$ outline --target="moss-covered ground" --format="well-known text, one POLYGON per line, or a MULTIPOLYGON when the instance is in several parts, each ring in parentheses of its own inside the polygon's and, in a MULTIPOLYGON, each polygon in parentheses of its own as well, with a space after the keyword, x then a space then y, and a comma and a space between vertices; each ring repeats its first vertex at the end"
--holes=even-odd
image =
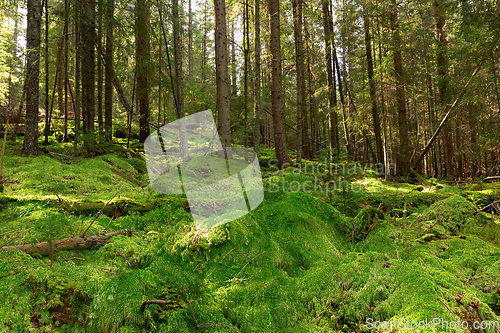
POLYGON ((75 157, 70 143, 48 146, 51 152, 34 157, 22 156, 20 141, 7 144, 4 166, 5 189, 0 196, 0 244, 4 244, 22 231, 34 227, 8 243, 14 245, 53 240, 77 235, 94 219, 94 215, 119 191, 92 227, 90 232, 133 230, 132 236, 117 236, 91 250, 57 252, 48 257, 30 256, 19 251, 0 251, 0 332, 368 332, 379 321, 393 322, 393 330, 377 325, 373 332, 398 332, 414 322, 440 320, 438 324, 419 327, 421 332, 463 332, 455 323, 482 323, 484 328, 472 332, 491 332, 500 319, 500 218, 485 212, 472 213, 500 198, 500 183, 451 185, 432 179, 414 185, 381 180, 368 170, 341 161, 325 173, 323 162, 305 162, 302 171, 292 168, 277 172, 268 162, 271 152, 264 149, 261 162, 264 179, 265 200, 255 211, 235 221, 201 232, 196 232, 185 196, 157 194, 151 189, 142 156, 131 149, 128 153, 118 145, 95 148, 102 151, 93 158, 75 157), (164 300, 165 305, 150 304, 140 311, 144 300, 164 300))

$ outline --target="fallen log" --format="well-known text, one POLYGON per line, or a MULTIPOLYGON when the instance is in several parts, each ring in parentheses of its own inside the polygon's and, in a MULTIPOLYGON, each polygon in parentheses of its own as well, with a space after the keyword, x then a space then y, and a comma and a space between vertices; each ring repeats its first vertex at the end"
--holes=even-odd
POLYGON ((76 237, 66 238, 49 242, 43 242, 32 244, 28 244, 13 246, 5 246, 0 249, 1 251, 20 250, 30 255, 37 254, 44 256, 48 256, 51 252, 69 250, 74 250, 87 249, 100 246, 111 238, 118 235, 126 235, 130 236, 133 232, 130 230, 122 230, 104 234, 87 237, 76 237))
POLYGON ((485 178, 482 182, 493 182, 500 181, 500 176, 493 176, 485 178))

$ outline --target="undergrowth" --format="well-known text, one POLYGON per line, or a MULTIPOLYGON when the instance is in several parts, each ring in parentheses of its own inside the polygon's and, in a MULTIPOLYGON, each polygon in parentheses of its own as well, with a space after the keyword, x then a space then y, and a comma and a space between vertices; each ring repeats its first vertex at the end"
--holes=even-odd
MULTIPOLYGON (((5 160, 6 187, 0 202, 0 244, 12 240, 8 245, 40 242, 78 235, 122 185, 121 190, 94 223, 90 232, 133 230, 132 236, 117 236, 91 250, 54 252, 50 257, 30 256, 19 251, 0 251, 0 331, 11 332, 321 332, 368 332, 367 321, 430 320, 437 317, 447 321, 500 320, 500 252, 498 247, 500 218, 477 210, 500 197, 499 184, 472 185, 461 189, 432 181, 426 184, 412 185, 380 180, 366 170, 354 166, 338 168, 326 173, 320 162, 309 162, 309 169, 290 168, 277 172, 267 163, 271 155, 264 150, 261 164, 264 177, 265 200, 256 210, 232 222, 204 231, 196 231, 185 197, 156 194, 150 187, 143 159, 114 153, 67 163, 50 154, 34 157, 12 155, 16 147, 11 145, 5 160), (142 302, 155 299, 165 301, 163 305, 151 304, 141 309, 142 302), (11 240, 17 233, 31 227, 23 236, 11 240)), ((459 331, 438 325, 434 331, 459 331)))

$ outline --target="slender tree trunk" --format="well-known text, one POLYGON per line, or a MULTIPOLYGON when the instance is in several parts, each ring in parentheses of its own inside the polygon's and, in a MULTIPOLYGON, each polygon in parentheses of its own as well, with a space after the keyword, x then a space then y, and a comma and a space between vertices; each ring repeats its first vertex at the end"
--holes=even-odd
POLYGON ((369 28, 369 22, 366 10, 363 15, 364 22, 365 42, 367 62, 368 77, 372 109, 372 113, 375 136, 376 154, 378 161, 375 161, 376 163, 383 162, 383 149, 382 144, 380 124, 380 120, 376 97, 376 83, 374 79, 373 64, 371 42, 371 38, 369 28))
POLYGON ((313 77, 311 69, 312 57, 312 53, 309 46, 310 35, 307 28, 308 26, 305 16, 304 18, 305 38, 307 57, 307 75, 308 79, 309 113, 309 119, 306 119, 306 122, 310 122, 310 130, 311 134, 310 136, 311 140, 309 156, 310 158, 314 158, 318 149, 316 141, 317 141, 317 110, 316 101, 314 95, 315 94, 313 77))
POLYGON ((255 76, 254 87, 254 150, 257 154, 258 157, 260 153, 261 129, 261 82, 260 84, 261 76, 261 54, 260 31, 260 0, 255 0, 254 5, 254 30, 255 34, 254 39, 254 52, 255 56, 254 73, 255 76))
POLYGON ((322 2, 324 34, 325 38, 325 57, 327 72, 327 78, 329 102, 329 108, 328 112, 329 120, 330 144, 330 149, 336 156, 339 152, 338 141, 338 119, 336 111, 336 88, 334 82, 334 69, 332 65, 332 41, 333 35, 331 30, 330 19, 329 0, 323 0, 322 2))
POLYGON ((248 0, 245 0, 244 9, 244 44, 244 146, 247 147, 248 145, 248 84, 248 75, 250 63, 249 54, 250 49, 249 28, 249 11, 248 0))
POLYGON ((74 6, 75 24, 75 54, 76 52, 75 61, 75 113, 75 131, 74 146, 75 156, 77 153, 77 147, 80 130, 80 121, 81 99, 80 95, 81 79, 81 33, 80 10, 80 0, 75 0, 74 6))
POLYGON ((191 5, 192 0, 188 0, 188 57, 189 65, 188 63, 189 69, 189 81, 193 83, 193 41, 192 20, 192 14, 193 16, 191 5))
POLYGON ((93 134, 94 130, 95 96, 95 53, 94 49, 95 41, 95 2, 91 0, 82 0, 81 15, 82 61, 81 72, 82 70, 82 102, 83 130, 84 134, 93 134))
POLYGON ((339 64, 338 63, 336 48, 334 47, 333 53, 334 57, 334 61, 336 68, 337 76, 339 84, 339 93, 341 101, 342 113, 342 120, 344 136, 346 152, 352 156, 352 149, 353 145, 350 144, 350 133, 347 122, 347 116, 346 111, 348 108, 344 94, 343 86, 342 82, 342 78, 339 64))
POLYGON ((17 0, 15 0, 14 3, 15 9, 14 24, 13 39, 12 37, 11 52, 12 56, 9 60, 9 67, 8 90, 8 105, 10 110, 14 107, 13 102, 16 98, 14 91, 14 88, 12 82, 12 78, 16 73, 18 59, 17 55, 18 41, 18 34, 19 6, 17 0))
POLYGON ((289 165, 289 158, 286 148, 284 126, 282 114, 282 97, 281 56, 280 29, 280 4, 279 0, 268 0, 270 19, 270 50, 272 67, 271 68, 271 95, 274 138, 275 151, 279 170, 285 168, 289 165))
POLYGON ((174 53, 174 58, 176 78, 176 92, 177 110, 177 117, 181 120, 180 125, 180 134, 182 150, 184 159, 188 156, 188 151, 186 131, 183 118, 185 117, 184 104, 183 81, 183 77, 181 39, 180 29, 181 29, 179 16, 179 12, 182 12, 182 4, 179 4, 178 0, 173 0, 172 14, 173 14, 174 53))
POLYGON ((113 74, 114 70, 113 51, 114 53, 113 44, 113 34, 114 24, 113 20, 114 12, 114 0, 107 0, 107 4, 105 13, 106 17, 106 50, 104 58, 105 64, 105 84, 104 99, 105 109, 104 111, 105 141, 110 142, 112 139, 112 117, 113 95, 113 74))
POLYGON ((234 99, 237 95, 237 70, 236 53, 235 32, 235 20, 231 20, 231 39, 230 43, 231 51, 231 95, 234 99))
POLYGON ((226 148, 231 147, 231 125, 230 114, 228 80, 227 50, 226 19, 225 0, 214 0, 215 20, 215 46, 216 68, 217 100, 217 105, 219 125, 219 133, 221 137, 221 142, 223 150, 219 152, 219 157, 223 157, 232 158, 231 150, 226 148))
POLYGON ((297 108, 296 114, 297 124, 297 140, 296 144, 297 154, 296 163, 299 169, 301 165, 303 144, 302 145, 303 135, 303 111, 305 104, 304 60, 302 36, 302 0, 293 0, 294 31, 296 67, 296 86, 297 92, 296 96, 297 108))
MULTIPOLYGON (((439 99, 441 110, 445 110, 449 100, 448 85, 449 78, 448 77, 447 62, 446 58, 447 54, 447 44, 445 28, 446 23, 445 14, 442 2, 439 0, 434 0, 435 35, 437 44, 437 63, 439 79, 439 99)), ((447 178, 450 180, 455 178, 454 155, 454 150, 451 129, 451 123, 447 122, 444 127, 445 162, 447 178)))
POLYGON ((104 133, 103 124, 103 65, 102 61, 103 47, 102 43, 103 37, 103 9, 104 5, 103 0, 98 1, 98 23, 97 46, 97 107, 98 129, 98 134, 101 139, 104 133))
POLYGON ((405 96, 405 84, 401 52, 398 19, 397 5, 396 0, 392 0, 391 17, 391 27, 393 32, 394 58, 394 63, 396 83, 396 100, 398 120, 399 136, 399 147, 397 164, 399 172, 404 176, 408 175, 410 164, 410 155, 408 137, 408 123, 405 96))
POLYGON ((159 49, 158 56, 158 121, 158 126, 159 128, 161 123, 162 99, 162 93, 161 95, 162 89, 162 44, 161 37, 159 37, 158 40, 159 49))
MULTIPOLYGON (((149 77, 151 72, 150 59, 150 8, 149 1, 145 0, 137 0, 137 11, 136 28, 137 38, 136 42, 137 90, 137 97, 139 117, 139 123, 140 131, 139 138, 140 142, 144 142, 150 134, 149 125, 150 114, 149 97, 149 88, 148 75, 149 77)), ((175 43, 181 42, 176 39, 175 43)), ((174 10, 177 7, 174 3, 174 10)))
MULTIPOLYGON (((45 115, 44 144, 47 145, 49 144, 48 137, 50 133, 49 105, 49 17, 48 4, 48 0, 45 0, 45 115)), ((9 101, 9 107, 10 105, 10 99, 9 101)))
POLYGON ((64 134, 63 138, 64 142, 69 142, 68 133, 68 106, 69 100, 68 102, 69 79, 68 69, 69 63, 69 35, 68 37, 69 29, 69 0, 65 0, 65 9, 64 40, 64 134))
POLYGON ((26 55, 26 79, 27 83, 26 90, 26 110, 25 133, 23 147, 23 151, 35 154, 38 152, 38 120, 39 98, 39 78, 40 46, 41 14, 42 10, 40 0, 27 0, 27 20, 26 43, 27 54, 26 55))
POLYGON ((208 0, 205 0, 204 3, 203 25, 202 49, 201 73, 201 75, 202 83, 204 83, 206 78, 205 71, 206 58, 207 50, 207 4, 208 0))

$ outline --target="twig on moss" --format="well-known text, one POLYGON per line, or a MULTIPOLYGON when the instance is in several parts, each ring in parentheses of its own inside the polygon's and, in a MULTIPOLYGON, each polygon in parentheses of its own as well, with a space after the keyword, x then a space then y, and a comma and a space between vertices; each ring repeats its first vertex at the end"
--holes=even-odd
POLYGON ((118 190, 113 196, 95 216, 93 220, 89 226, 87 228, 83 234, 81 234, 81 236, 85 235, 90 228, 97 219, 98 218, 102 215, 102 213, 107 206, 118 194, 121 190, 124 185, 123 183, 122 185, 118 190))
POLYGON ((70 260, 78 260, 85 261, 85 259, 83 258, 75 257, 72 257, 68 258, 64 258, 64 259, 69 261, 70 260))
POLYGON ((226 257, 234 250, 236 249, 234 248, 232 248, 229 252, 224 255, 223 260, 226 258, 224 257, 226 257))
MULTIPOLYGON (((494 206, 499 203, 500 203, 500 200, 498 200, 486 206, 481 209, 471 213, 471 214, 475 214, 480 212, 484 212, 491 207, 495 210, 497 210, 497 207, 494 206)), ((500 212, 496 211, 499 213, 500 213, 500 212)))
POLYGON ((0 246, 0 248, 2 248, 8 244, 12 241, 20 237, 21 235, 34 228, 35 227, 30 227, 32 228, 29 228, 21 232, 15 236, 11 238, 11 239, 0 246))
POLYGON ((1 236, 11 233, 18 231, 20 229, 17 229, 10 231, 0 234, 0 236, 1 236))
POLYGON ((265 251, 258 254, 258 255, 248 261, 235 276, 234 278, 235 280, 237 276, 241 274, 241 273, 248 264, 252 262, 252 261, 260 256, 265 253, 265 251))
POLYGON ((19 271, 15 272, 11 272, 7 274, 1 275, 0 278, 6 277, 8 276, 15 275, 21 272, 19 271))
POLYGON ((446 303, 444 303, 437 295, 436 299, 440 301, 448 310, 452 315, 455 315, 455 313, 453 313, 451 309, 450 309, 446 303))

